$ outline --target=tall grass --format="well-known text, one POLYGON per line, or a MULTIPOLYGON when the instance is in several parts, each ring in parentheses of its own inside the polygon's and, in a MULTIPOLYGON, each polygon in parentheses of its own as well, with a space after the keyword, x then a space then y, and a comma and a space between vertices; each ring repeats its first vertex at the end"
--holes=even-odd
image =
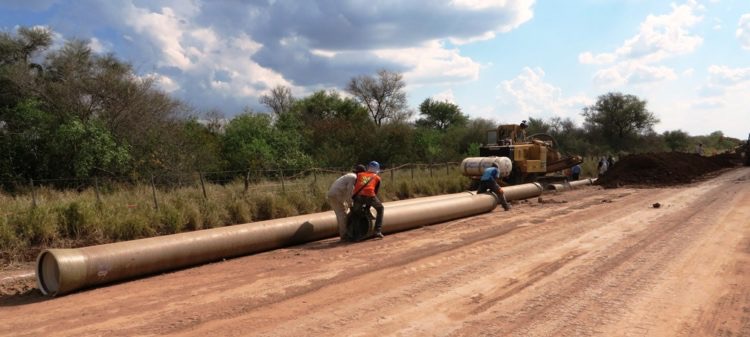
MULTIPOLYGON (((101 187, 98 202, 96 191, 91 188, 83 190, 58 190, 46 187, 36 188, 36 206, 33 207, 32 194, 15 195, 0 194, 0 265, 33 260, 39 250, 50 247, 75 247, 149 237, 317 212, 329 210, 326 200, 326 193, 330 185, 340 174, 329 173, 308 176, 286 181, 283 186, 277 182, 265 180, 258 181, 245 190, 243 181, 239 180, 225 184, 206 184, 206 198, 200 185, 184 187, 156 189, 156 206, 151 184, 101 187)), ((384 201, 459 192, 468 187, 468 179, 462 176, 455 167, 418 168, 387 171, 381 174, 382 182, 379 197, 384 201)))

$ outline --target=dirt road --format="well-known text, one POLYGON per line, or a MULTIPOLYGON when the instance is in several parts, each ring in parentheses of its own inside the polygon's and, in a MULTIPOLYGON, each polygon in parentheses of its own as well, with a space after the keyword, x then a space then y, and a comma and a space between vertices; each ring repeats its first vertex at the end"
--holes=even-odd
POLYGON ((498 210, 488 214, 387 236, 384 240, 342 245, 332 239, 90 290, 54 299, 42 298, 37 292, 0 299, 0 335, 29 336, 132 336, 137 335, 224 336, 738 336, 750 336, 750 168, 732 170, 706 181, 679 188, 602 190, 598 187, 544 196, 545 202, 534 200, 516 205, 511 213, 498 210))

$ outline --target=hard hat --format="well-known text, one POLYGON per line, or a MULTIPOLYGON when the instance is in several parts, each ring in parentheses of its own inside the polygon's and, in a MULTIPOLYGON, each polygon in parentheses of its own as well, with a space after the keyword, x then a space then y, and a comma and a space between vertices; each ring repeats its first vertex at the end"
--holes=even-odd
POLYGON ((368 167, 371 167, 379 170, 380 168, 380 164, 376 161, 371 161, 368 165, 368 167))

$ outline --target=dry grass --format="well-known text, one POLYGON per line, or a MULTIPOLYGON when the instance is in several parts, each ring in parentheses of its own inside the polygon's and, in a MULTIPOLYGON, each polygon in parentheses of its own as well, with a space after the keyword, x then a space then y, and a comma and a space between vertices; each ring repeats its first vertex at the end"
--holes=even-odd
MULTIPOLYGON (((285 182, 283 186, 274 181, 258 181, 245 191, 242 180, 222 185, 207 183, 205 199, 200 185, 157 190, 158 209, 154 206, 153 192, 150 185, 124 186, 107 186, 102 188, 99 203, 93 188, 81 191, 59 190, 43 187, 36 190, 37 206, 33 207, 31 194, 16 196, 0 194, 0 264, 29 261, 34 259, 39 250, 49 247, 76 247, 155 236, 324 211, 328 210, 325 195, 330 185, 340 174, 320 174, 285 182)), ((459 192, 469 184, 454 167, 442 167, 431 170, 414 168, 383 172, 380 198, 384 201, 459 192)))

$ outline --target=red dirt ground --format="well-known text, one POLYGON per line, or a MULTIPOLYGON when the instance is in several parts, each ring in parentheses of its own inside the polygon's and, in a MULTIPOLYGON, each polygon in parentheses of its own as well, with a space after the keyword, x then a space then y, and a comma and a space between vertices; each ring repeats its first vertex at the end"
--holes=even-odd
POLYGON ((384 239, 341 245, 334 238, 78 292, 57 298, 45 298, 35 289, 11 296, 0 296, 0 335, 5 336, 419 336, 679 336, 750 336, 750 167, 727 170, 700 182, 673 187, 640 189, 628 188, 606 189, 596 186, 544 196, 559 202, 539 203, 535 200, 516 204, 510 213, 498 209, 490 213, 390 235, 384 239))

